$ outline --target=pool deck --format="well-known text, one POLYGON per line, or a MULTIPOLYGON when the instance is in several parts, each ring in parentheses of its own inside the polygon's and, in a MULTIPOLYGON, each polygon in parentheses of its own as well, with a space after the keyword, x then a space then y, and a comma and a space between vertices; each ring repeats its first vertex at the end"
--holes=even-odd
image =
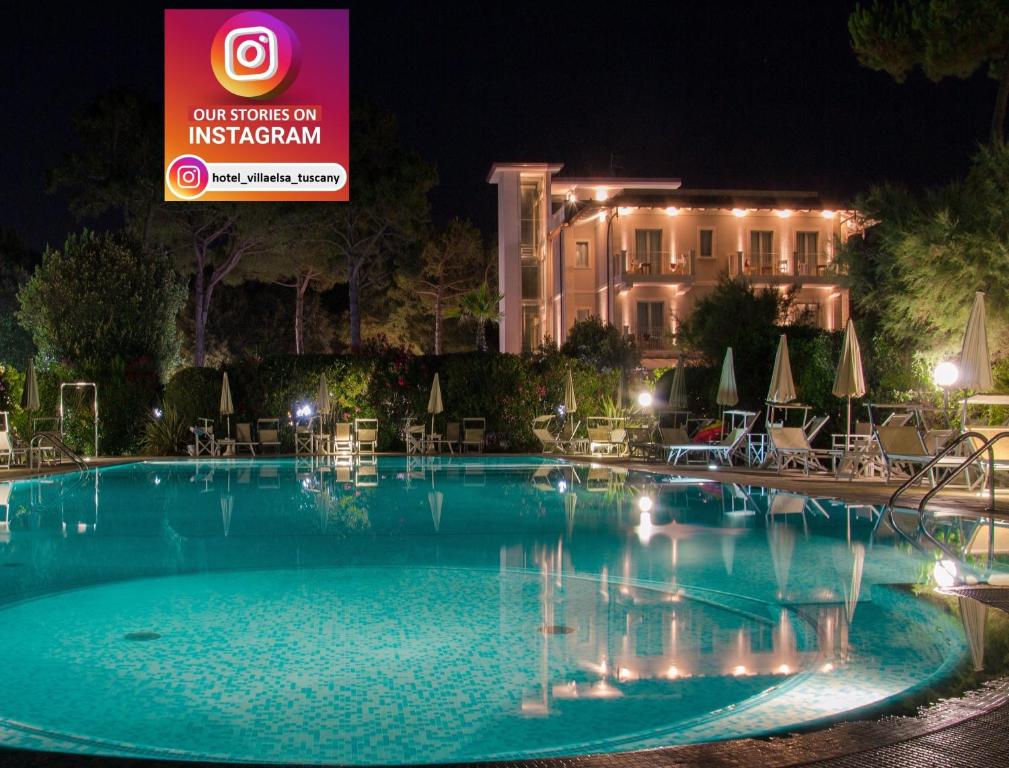
MULTIPOLYGON (((935 766, 1009 766, 1009 676, 988 681, 984 686, 955 699, 943 699, 920 710, 916 716, 856 719, 817 730, 765 739, 744 739, 635 752, 500 763, 501 768, 728 768, 783 768, 795 766, 819 766, 841 768, 935 766)), ((839 481, 829 477, 771 473, 742 467, 720 468, 713 471, 700 467, 679 467, 622 459, 593 459, 593 463, 612 464, 629 469, 681 474, 723 482, 763 485, 810 495, 842 498, 858 503, 885 504, 898 484, 879 481, 839 481)), ((0 766, 79 767, 119 766, 126 768, 145 766, 192 766, 190 762, 138 760, 0 749, 0 766)), ((956 513, 982 513, 986 500, 960 491, 944 492, 934 500, 932 508, 956 513)), ((971 587, 948 591, 975 599, 1009 613, 1009 589, 994 587, 971 587)), ((39 472, 15 468, 4 473, 7 480, 33 477, 39 472)), ((927 488, 909 490, 901 505, 916 505, 927 488)), ((137 461, 129 458, 102 458, 91 462, 98 467, 137 461)), ((1009 516, 1009 496, 997 495, 996 514, 1009 516)), ((68 470, 68 465, 42 469, 43 475, 68 470)), ((585 457, 567 457, 582 462, 585 457)))

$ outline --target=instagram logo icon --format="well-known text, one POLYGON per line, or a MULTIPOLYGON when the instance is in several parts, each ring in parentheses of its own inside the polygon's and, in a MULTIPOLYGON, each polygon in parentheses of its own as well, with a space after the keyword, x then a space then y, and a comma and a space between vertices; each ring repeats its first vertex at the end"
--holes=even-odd
POLYGON ((168 166, 166 174, 166 181, 170 190, 178 197, 186 199, 196 199, 203 195, 209 182, 209 172, 206 164, 203 159, 194 155, 184 155, 174 159, 168 166))
POLYGON ((233 94, 248 98, 261 98, 278 95, 295 79, 300 63, 300 43, 289 26, 272 15, 257 10, 236 14, 221 25, 212 44, 211 57, 212 68, 217 79, 223 87, 233 94))

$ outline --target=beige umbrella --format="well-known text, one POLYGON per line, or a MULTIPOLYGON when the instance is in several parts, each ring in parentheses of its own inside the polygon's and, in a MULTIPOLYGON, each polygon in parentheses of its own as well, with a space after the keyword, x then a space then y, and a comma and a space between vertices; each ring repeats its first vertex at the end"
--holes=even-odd
POLYGON ((435 372, 427 407, 427 411, 431 416, 431 433, 434 434, 435 424, 435 415, 444 412, 440 383, 439 374, 435 372))
POLYGON ((859 343, 853 321, 849 318, 847 324, 842 346, 842 351, 835 377, 832 392, 837 398, 846 398, 847 403, 846 438, 846 447, 850 441, 851 411, 851 398, 864 396, 866 388, 859 343))
POLYGON ((773 371, 767 398, 767 403, 778 404, 786 404, 796 399, 796 393, 790 363, 786 335, 782 333, 780 337, 775 359, 773 371))
POLYGON ((974 671, 982 671, 984 667, 984 650, 985 626, 988 610, 988 606, 981 602, 964 596, 959 596, 958 601, 961 619, 970 650, 973 664, 974 671))
POLYGON ((571 414, 577 411, 577 403, 572 374, 570 369, 568 369, 564 400, 565 414, 571 414))
POLYGON ((986 329, 984 293, 978 290, 975 296, 962 344, 957 384, 959 388, 982 392, 990 391, 993 387, 993 382, 986 329))
POLYGON ((668 403, 670 410, 686 410, 687 404, 686 386, 685 381, 684 361, 681 354, 677 360, 676 368, 671 382, 668 403))
POLYGON ((38 380, 33 358, 29 358, 24 388, 22 397, 21 406, 26 412, 32 412, 40 410, 40 403, 38 387, 38 380))
MULTIPOLYGON (((320 381, 317 396, 316 409, 318 414, 322 417, 330 415, 332 409, 327 379, 324 372, 320 374, 320 381)), ((322 431, 322 420, 320 417, 320 435, 322 431)))
POLYGON ((723 362, 720 379, 716 396, 716 402, 720 407, 722 412, 720 416, 721 432, 724 435, 724 412, 725 406, 731 407, 736 405, 739 400, 738 392, 734 370, 734 361, 732 348, 728 346, 723 362))
POLYGON ((227 435, 230 435, 230 415, 234 414, 234 409, 228 375, 226 371, 223 375, 220 403, 220 414, 227 417, 227 435))

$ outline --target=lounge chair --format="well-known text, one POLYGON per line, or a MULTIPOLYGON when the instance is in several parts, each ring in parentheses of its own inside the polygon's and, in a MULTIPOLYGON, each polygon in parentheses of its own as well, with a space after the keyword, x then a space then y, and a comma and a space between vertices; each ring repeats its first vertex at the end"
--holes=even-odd
POLYGON ((281 445, 280 434, 280 420, 277 418, 261 418, 257 420, 257 430, 260 448, 265 448, 269 447, 278 452, 281 445))
POLYGON ((471 448, 475 448, 479 452, 483 452, 485 445, 486 426, 484 417, 468 417, 463 419, 462 426, 463 437, 460 445, 461 451, 465 451, 471 448))
POLYGON ((550 414, 535 417, 532 424, 532 429, 534 436, 538 439, 541 444, 543 453, 552 453, 558 450, 559 439, 560 435, 552 431, 552 427, 555 421, 555 416, 550 414))
POLYGON ((627 433, 623 419, 608 417, 588 417, 587 422, 587 427, 589 443, 589 453, 594 456, 603 455, 624 456, 628 451, 628 446, 626 440, 627 433))
MULTIPOLYGON (((1004 438, 995 442, 992 446, 994 465, 991 467, 987 451, 979 457, 979 462, 986 479, 989 474, 997 472, 1009 472, 1009 438, 1004 438)), ((970 427, 970 432, 976 432, 988 440, 1009 430, 1006 426, 986 427, 970 427)), ((970 440, 973 451, 981 447, 981 442, 975 438, 970 440)))
POLYGON ((808 474, 811 467, 818 470, 824 469, 815 452, 811 447, 803 429, 798 427, 769 426, 767 430, 768 440, 768 456, 766 462, 774 462, 777 471, 788 468, 802 466, 804 474, 808 474))
POLYGON ((250 454, 255 455, 255 442, 252 438, 252 427, 251 423, 245 422, 236 423, 236 435, 234 445, 236 454, 244 447, 250 454))
POLYGON ((667 463, 678 464, 682 458, 688 461, 692 457, 697 457, 704 462, 713 460, 725 465, 732 465, 732 457, 736 452, 739 446, 744 444, 751 427, 737 427, 729 432, 719 443, 709 444, 688 442, 663 446, 667 453, 667 463))
POLYGON ((354 423, 354 430, 356 438, 354 445, 354 451, 358 456, 365 455, 375 456, 377 452, 378 426, 378 420, 373 418, 357 418, 354 423))
MULTIPOLYGON (((919 468, 934 460, 934 455, 928 451, 917 427, 909 425, 896 425, 888 424, 877 428, 875 438, 883 460, 885 476, 888 482, 894 473, 910 476, 919 468)), ((935 484, 937 471, 955 469, 963 463, 961 458, 946 456, 939 460, 929 473, 929 482, 935 484)))
POLYGON ((332 455, 337 457, 350 459, 353 454, 354 445, 352 431, 352 424, 349 422, 339 422, 335 424, 331 448, 332 455))
POLYGON ((0 432, 0 461, 2 466, 9 469, 14 462, 14 449, 10 437, 10 433, 5 430, 0 432))
POLYGON ((459 422, 447 422, 443 438, 443 442, 448 444, 451 452, 457 449, 461 450, 461 430, 459 422))
POLYGON ((829 416, 816 416, 809 420, 804 427, 804 431, 808 442, 812 444, 819 433, 829 421, 829 416))
POLYGON ((582 423, 569 414, 562 424, 557 437, 557 452, 562 453, 576 453, 578 447, 585 442, 576 437, 581 424, 582 423))

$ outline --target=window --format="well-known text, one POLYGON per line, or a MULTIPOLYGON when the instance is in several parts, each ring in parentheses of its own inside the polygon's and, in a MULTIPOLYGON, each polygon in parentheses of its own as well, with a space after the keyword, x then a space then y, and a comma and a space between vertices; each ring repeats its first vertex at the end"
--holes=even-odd
POLYGON ((802 274, 811 275, 816 275, 818 272, 818 232, 796 232, 795 237, 797 264, 797 268, 802 274))
POLYGON ((540 184, 536 182, 524 183, 520 184, 520 217, 521 221, 520 246, 522 277, 522 299, 537 301, 541 298, 541 285, 540 272, 541 266, 540 237, 541 221, 540 184))
POLYGON ((591 310, 592 309, 588 308, 581 307, 576 309, 575 318, 577 322, 583 322, 587 320, 591 317, 591 310))
POLYGON ((773 231, 750 231, 750 246, 749 271, 759 274, 772 274, 774 258, 773 249, 773 231))
POLYGON ((662 258, 661 250, 662 244, 662 229, 635 229, 635 252, 633 262, 633 270, 642 273, 661 274, 662 258))
POLYGON ((575 244, 575 249, 574 268, 589 268, 589 245, 588 241, 577 241, 575 244))
POLYGON ((664 321, 664 301, 638 301, 637 306, 637 343, 643 349, 661 349, 662 338, 665 330, 664 321))
POLYGON ((819 326, 820 308, 820 304, 813 302, 795 302, 791 308, 791 323, 795 325, 819 326))
POLYGON ((714 229, 703 228, 698 230, 698 253, 700 258, 713 258, 714 254, 714 229))
POLYGON ((531 351, 536 349, 539 345, 541 340, 540 333, 540 316, 539 307, 535 305, 524 305, 522 317, 522 339, 523 351, 531 351))

